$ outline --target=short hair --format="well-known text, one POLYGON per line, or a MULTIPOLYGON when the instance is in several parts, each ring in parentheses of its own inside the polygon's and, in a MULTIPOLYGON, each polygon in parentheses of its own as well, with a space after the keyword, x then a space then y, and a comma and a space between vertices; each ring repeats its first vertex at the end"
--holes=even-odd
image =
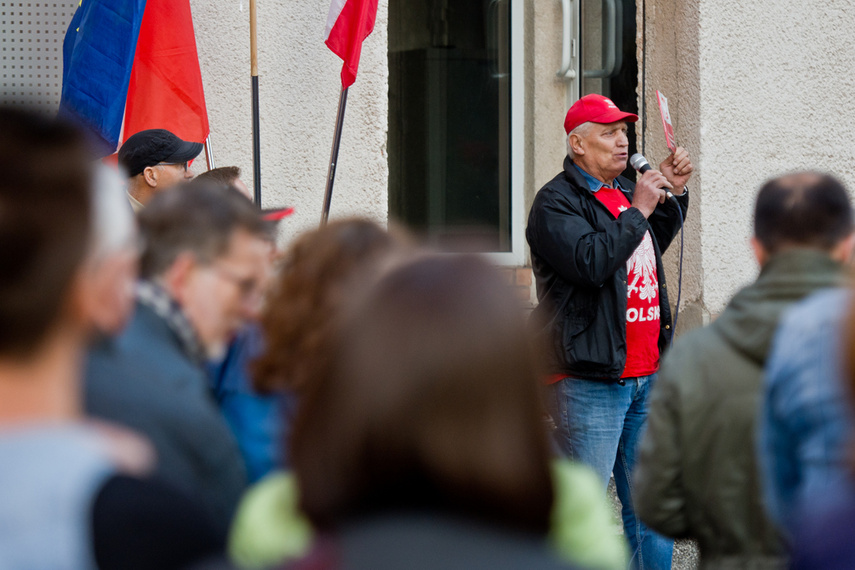
POLYGON ((181 185, 170 191, 157 194, 137 216, 144 247, 140 262, 140 277, 148 279, 164 274, 182 253, 190 252, 203 264, 211 263, 228 251, 234 231, 242 230, 267 241, 272 241, 273 226, 262 219, 261 210, 236 189, 204 181, 192 181, 181 185))
POLYGON ((226 166, 224 167, 220 167, 205 171, 196 176, 196 180, 206 181, 204 180, 212 181, 221 185, 232 185, 234 181, 240 178, 241 170, 238 166, 226 166))
POLYGON ((254 385, 262 392, 272 392, 283 388, 298 391, 320 373, 320 369, 326 362, 329 337, 340 323, 342 306, 355 297, 355 283, 372 278, 381 268, 382 262, 407 248, 410 239, 399 230, 388 231, 368 219, 355 218, 332 221, 317 229, 305 232, 294 240, 283 255, 279 274, 270 291, 268 306, 261 320, 268 348, 253 364, 254 385))
POLYGON ((853 232, 853 215, 851 203, 846 189, 840 181, 830 175, 816 172, 798 172, 769 180, 761 188, 757 196, 754 217, 754 236, 769 253, 775 253, 787 247, 809 247, 829 251, 853 232))
POLYGON ((291 441, 292 458, 300 490, 300 506, 317 528, 328 531, 347 519, 387 510, 433 509, 543 535, 548 531, 553 492, 549 468, 550 454, 533 355, 526 337, 521 306, 496 270, 476 256, 434 256, 423 257, 394 269, 377 284, 338 334, 333 372, 312 383, 304 393, 291 441))
POLYGON ((570 136, 574 134, 583 137, 587 135, 591 129, 593 123, 589 121, 580 124, 569 133, 567 134, 566 139, 567 155, 572 161, 575 157, 574 153, 570 144, 570 136))
POLYGON ((0 338, 0 352, 3 356, 30 357, 39 349, 50 330, 57 322, 73 281, 83 262, 90 241, 90 209, 91 157, 83 135, 70 125, 26 112, 0 108, 0 210, 0 338))

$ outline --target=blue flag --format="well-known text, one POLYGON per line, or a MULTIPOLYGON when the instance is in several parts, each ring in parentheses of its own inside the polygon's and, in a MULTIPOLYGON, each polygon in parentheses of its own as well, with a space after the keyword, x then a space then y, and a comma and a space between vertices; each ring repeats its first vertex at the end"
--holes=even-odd
POLYGON ((147 0, 80 0, 80 4, 68 28, 63 45, 63 83, 59 114, 83 125, 94 135, 104 155, 113 153, 118 146, 137 41, 147 0))

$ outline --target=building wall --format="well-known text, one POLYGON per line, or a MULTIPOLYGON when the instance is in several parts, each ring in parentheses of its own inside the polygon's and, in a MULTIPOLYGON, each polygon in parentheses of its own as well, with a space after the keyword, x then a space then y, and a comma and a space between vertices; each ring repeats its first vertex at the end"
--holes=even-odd
MULTIPOLYGON (((329 0, 290 0, 286 2, 258 2, 258 54, 261 128, 262 202, 264 207, 294 205, 296 214, 281 224, 280 241, 288 241, 298 232, 319 224, 339 96, 341 62, 323 43, 329 0)), ((250 60, 249 0, 214 2, 207 0, 191 0, 198 48, 211 128, 211 137, 216 166, 237 165, 243 170, 243 178, 252 189, 252 126, 250 60)), ((380 0, 375 30, 364 43, 359 75, 350 89, 330 217, 363 215, 385 224, 387 216, 387 180, 386 139, 388 119, 387 0, 380 0)))
POLYGON ((691 241, 690 302, 702 301, 703 309, 713 316, 719 313, 736 290, 756 278, 757 268, 747 243, 751 232, 753 202, 758 188, 767 178, 798 169, 819 169, 839 176, 852 186, 849 171, 855 157, 855 124, 842 115, 850 106, 855 79, 850 71, 855 63, 855 44, 849 38, 852 0, 830 0, 820 3, 793 0, 747 3, 724 0, 698 0, 690 6, 679 0, 645 0, 647 19, 647 72, 648 133, 656 133, 650 92, 657 88, 666 90, 674 102, 678 137, 691 149, 698 170, 687 242, 691 241))
MULTIPOLYGON (((339 96, 341 62, 323 43, 329 0, 290 0, 286 2, 258 2, 258 55, 260 94, 262 189, 263 207, 294 205, 296 213, 281 225, 281 242, 319 223, 339 96)), ((253 183, 249 13, 249 0, 212 1, 190 0, 211 129, 211 139, 216 166, 238 165, 250 189, 253 183)), ((375 30, 364 43, 359 77, 350 90, 330 217, 364 215, 385 224, 387 216, 387 183, 386 136, 388 119, 387 0, 380 0, 375 30)), ((0 93, 5 104, 34 105, 50 114, 58 108, 62 68, 62 39, 79 0, 69 0, 53 4, 23 1, 3 3, 0 37, 3 48, 0 93)), ((206 168, 202 158, 193 165, 196 172, 206 168)))
MULTIPOLYGON (((698 3, 666 2, 639 0, 637 7, 639 75, 639 108, 642 136, 638 146, 652 164, 658 165, 668 154, 655 91, 660 91, 667 97, 677 144, 687 149, 695 167, 695 173, 689 184, 690 192, 690 206, 684 229, 681 313, 678 323, 678 333, 701 325, 708 321, 709 310, 705 303, 705 289, 703 263, 706 252, 702 238, 703 212, 706 205, 705 164, 702 152, 700 115, 697 111, 700 97, 700 81, 698 63, 698 3)), ((670 300, 673 306, 677 303, 679 269, 680 239, 674 241, 664 257, 670 300)))
MULTIPOLYGON (((813 168, 828 171, 846 180, 855 155, 855 124, 845 116, 854 86, 855 42, 850 41, 846 17, 852 14, 852 0, 828 0, 822 3, 786 0, 745 3, 732 0, 637 0, 641 149, 654 165, 667 156, 654 91, 659 88, 669 97, 678 143, 689 149, 696 167, 686 228, 681 329, 696 326, 719 314, 736 289, 754 279, 758 271, 748 246, 754 196, 764 179, 795 169, 813 168)), ((258 2, 263 206, 295 205, 297 213, 282 225, 282 242, 319 222, 338 99, 340 62, 322 43, 329 0, 258 2)), ((350 93, 331 216, 364 215, 383 223, 388 215, 388 166, 386 156, 388 113, 388 0, 380 0, 376 28, 364 44, 360 74, 350 93)), ((241 166, 247 183, 252 186, 251 99, 249 69, 249 0, 222 2, 191 0, 217 164, 241 166)), ((562 122, 567 103, 567 84, 554 76, 561 62, 561 6, 556 0, 514 0, 525 2, 526 156, 525 208, 529 207, 537 189, 558 171, 565 152, 562 122)), ((77 2, 71 1, 37 10, 28 2, 8 2, 8 10, 33 12, 33 18, 9 18, 2 23, 4 47, 10 50, 3 62, 3 91, 20 100, 21 88, 56 105, 61 62, 32 59, 28 48, 34 43, 35 57, 57 57, 61 36, 77 2)), ((679 247, 676 243, 666 255, 667 276, 674 302, 679 247)))

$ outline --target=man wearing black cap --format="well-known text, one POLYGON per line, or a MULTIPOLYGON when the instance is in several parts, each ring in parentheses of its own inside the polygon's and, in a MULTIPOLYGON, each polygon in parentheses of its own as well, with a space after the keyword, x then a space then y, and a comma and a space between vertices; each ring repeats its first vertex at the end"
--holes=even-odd
POLYGON ((189 170, 187 163, 199 155, 203 147, 201 143, 184 141, 166 129, 149 129, 134 134, 125 141, 118 153, 119 165, 124 168, 129 178, 127 190, 129 200, 135 212, 141 210, 153 196, 185 180, 192 178, 192 174, 189 170))

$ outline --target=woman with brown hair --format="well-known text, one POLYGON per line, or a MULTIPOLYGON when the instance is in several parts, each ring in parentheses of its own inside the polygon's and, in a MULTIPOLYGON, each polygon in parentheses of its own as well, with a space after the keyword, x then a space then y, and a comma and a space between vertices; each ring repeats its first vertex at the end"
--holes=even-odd
POLYGON ((327 362, 327 340, 339 321, 342 307, 350 304, 361 282, 368 280, 394 257, 408 249, 409 239, 404 233, 395 230, 389 231, 366 219, 354 218, 334 221, 316 230, 306 232, 298 236, 283 255, 277 281, 272 288, 262 320, 262 326, 268 349, 256 361, 253 368, 255 385, 261 392, 272 392, 283 388, 300 393, 318 372, 317 368, 327 362))
MULTIPOLYGON (((337 290, 326 295, 330 319, 316 351, 303 351, 303 364, 293 363, 297 355, 283 345, 290 335, 270 335, 267 355, 282 363, 269 369, 282 374, 292 362, 301 375, 299 414, 289 446, 299 486, 289 474, 280 474, 263 482, 249 493, 238 514, 229 545, 233 561, 245 569, 269 566, 301 555, 316 533, 319 537, 310 556, 325 555, 329 537, 335 537, 335 549, 355 553, 371 551, 403 556, 426 548, 425 564, 442 551, 452 558, 436 566, 467 560, 466 567, 550 567, 555 563, 541 550, 547 533, 556 552, 569 561, 592 568, 617 569, 626 568, 626 549, 615 528, 596 477, 583 467, 551 459, 538 392, 538 374, 523 327, 522 308, 497 271, 476 257, 422 257, 393 269, 368 291, 350 281, 324 280, 324 271, 313 271, 312 281, 337 290), (371 530, 368 542, 350 540, 371 530), (375 539, 395 546, 374 549, 375 539), (357 302, 360 288, 368 296, 357 302)), ((371 281, 397 250, 393 247, 360 266, 358 282, 371 281)), ((395 560, 403 567, 414 567, 415 560, 395 560)), ((381 562, 373 561, 365 567, 382 567, 381 562)), ((304 241, 306 248, 323 240, 304 241)), ((282 294, 281 303, 296 303, 282 294)), ((318 259, 307 252, 301 259, 318 259)), ((275 321, 269 314, 266 327, 275 321)))
MULTIPOLYGON (((397 230, 387 230, 370 220, 354 218, 333 221, 322 227, 300 234, 282 255, 278 275, 270 290, 261 320, 261 330, 266 347, 252 365, 254 386, 259 392, 280 394, 282 403, 277 423, 282 434, 279 455, 282 469, 290 468, 289 433, 294 413, 306 387, 325 374, 330 361, 329 340, 341 322, 344 307, 353 306, 365 283, 374 281, 384 267, 411 250, 409 236, 397 230)), ((270 566, 303 553, 310 540, 310 527, 297 509, 294 479, 290 471, 274 471, 248 490, 237 511, 230 538, 230 555, 237 565, 248 568, 270 566)))
POLYGON ((493 269, 476 257, 424 257, 394 270, 377 285, 338 335, 335 363, 329 373, 307 388, 292 439, 293 461, 300 491, 300 505, 322 538, 296 567, 355 568, 563 568, 545 548, 553 499, 549 446, 542 418, 536 371, 518 303, 493 269))

